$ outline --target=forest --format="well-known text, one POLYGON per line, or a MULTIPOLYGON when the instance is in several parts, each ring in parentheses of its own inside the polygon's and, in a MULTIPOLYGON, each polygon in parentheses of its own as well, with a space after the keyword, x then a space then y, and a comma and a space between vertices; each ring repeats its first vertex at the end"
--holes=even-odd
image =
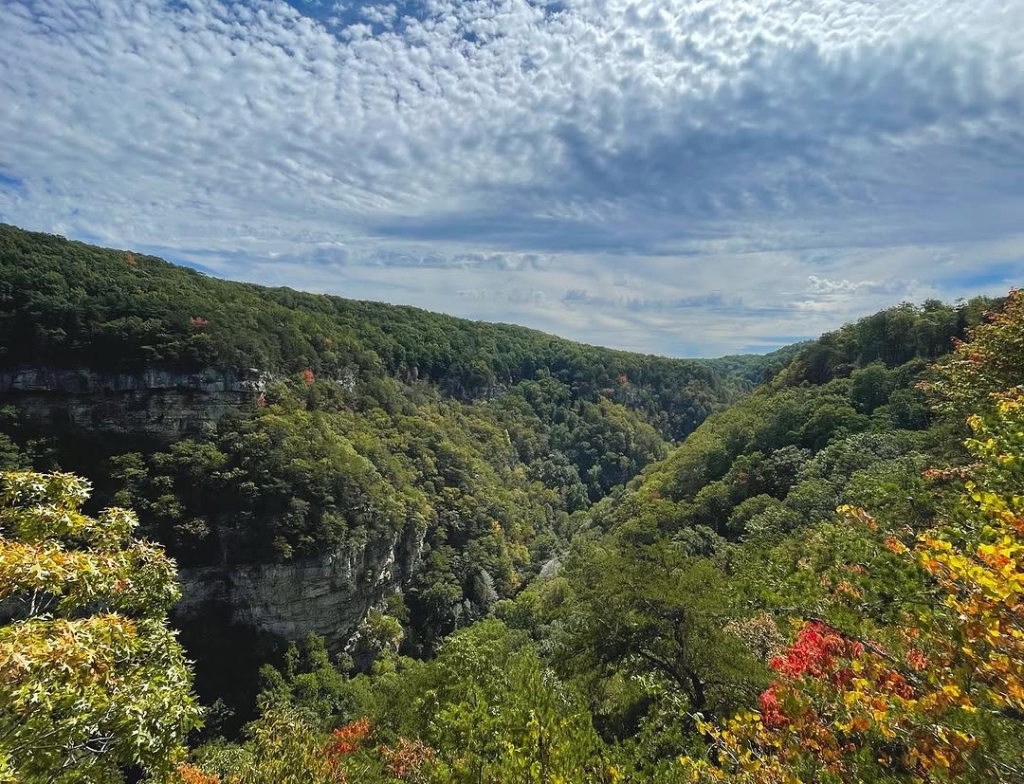
MULTIPOLYGON (((211 371, 258 372, 267 383, 238 409, 172 438, 39 420, 15 383, 0 387, 0 776, 2 782, 220 784, 618 782, 1015 782, 1024 773, 1024 296, 898 305, 811 341, 765 356, 680 361, 584 346, 517 327, 469 322, 416 310, 217 280, 145 255, 99 248, 0 226, 0 379, 28 369, 133 376, 155 369, 185 377, 211 371), (367 608, 341 645, 318 634, 243 636, 212 618, 186 619, 174 610, 195 574, 255 575, 368 550, 379 543, 412 542, 408 568, 374 594, 359 574, 351 582, 367 608)), ((67 403, 71 393, 53 391, 51 406, 67 403)))

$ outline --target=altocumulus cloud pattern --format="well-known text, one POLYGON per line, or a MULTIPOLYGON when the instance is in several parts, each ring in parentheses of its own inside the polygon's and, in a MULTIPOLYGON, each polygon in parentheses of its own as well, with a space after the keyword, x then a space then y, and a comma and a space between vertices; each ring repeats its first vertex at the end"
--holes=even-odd
POLYGON ((1017 0, 562 0, 427 0, 423 2, 143 0, 5 0, 0 15, 0 221, 158 253, 223 276, 423 306, 472 317, 523 323, 591 342, 682 355, 769 348, 898 301, 1005 290, 1024 275, 1024 3, 1017 0))

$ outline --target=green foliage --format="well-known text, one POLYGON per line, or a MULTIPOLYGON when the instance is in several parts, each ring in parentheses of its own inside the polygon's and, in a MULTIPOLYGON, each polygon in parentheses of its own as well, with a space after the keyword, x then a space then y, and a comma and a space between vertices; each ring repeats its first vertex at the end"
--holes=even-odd
POLYGON ((98 371, 139 372, 156 366, 191 373, 214 367, 244 371, 253 368, 285 376, 311 370, 316 378, 366 377, 387 374, 407 380, 429 380, 447 394, 466 399, 493 392, 544 371, 571 387, 574 397, 593 400, 599 390, 646 413, 658 429, 674 438, 684 436, 711 410, 752 385, 739 375, 727 378, 708 363, 660 358, 579 345, 521 327, 471 322, 414 309, 217 280, 150 256, 100 248, 0 225, 0 367, 88 367, 98 371))
POLYGON ((586 782, 606 780, 610 777, 601 753, 602 747, 580 698, 545 668, 525 635, 510 631, 497 621, 484 621, 447 639, 435 660, 425 664, 409 665, 392 674, 378 675, 374 684, 381 694, 378 711, 372 712, 378 741, 395 743, 400 738, 416 739, 435 751, 436 760, 429 780, 439 782, 586 782))
MULTIPOLYGON (((881 515, 846 505, 837 521, 813 526, 799 539, 784 536, 769 547, 741 546, 730 553, 729 569, 751 593, 747 603, 762 603, 794 618, 798 638, 772 664, 776 680, 760 697, 759 713, 746 712, 723 724, 700 726, 713 748, 681 759, 680 775, 691 781, 778 784, 782 782, 1002 782, 1022 779, 1020 725, 1024 717, 1024 648, 1020 626, 1024 560, 1024 484, 1024 372, 1018 360, 1024 355, 1024 308, 1019 292, 1013 291, 1004 310, 974 329, 928 385, 942 413, 963 419, 971 432, 964 445, 972 461, 965 465, 928 465, 921 454, 904 454, 893 437, 840 441, 815 457, 812 472, 846 479, 845 496, 866 499, 881 515)), ((941 423, 933 437, 951 433, 941 423)))
POLYGON ((575 400, 570 387, 550 377, 519 383, 492 402, 489 407, 498 422, 505 428, 521 459, 531 466, 533 476, 560 491, 570 512, 585 507, 587 495, 592 502, 601 499, 615 486, 625 484, 649 463, 664 456, 664 442, 656 429, 627 406, 601 395, 596 401, 575 400))
POLYGON ((257 702, 266 709, 274 707, 291 707, 302 711, 308 722, 325 731, 354 718, 362 697, 359 688, 360 684, 347 676, 352 664, 351 658, 343 655, 332 661, 322 638, 310 634, 302 644, 291 643, 286 651, 282 668, 279 670, 268 664, 260 670, 262 689, 257 702))
POLYGON ((249 741, 246 745, 247 754, 236 757, 242 763, 241 770, 237 772, 236 784, 327 784, 334 780, 323 746, 323 742, 313 728, 305 722, 302 713, 289 708, 275 708, 270 709, 257 721, 251 724, 247 730, 249 741))
POLYGON ((888 368, 895 368, 915 359, 936 360, 953 349, 952 340, 963 338, 967 327, 978 323, 983 312, 998 303, 979 297, 954 308, 935 300, 929 300, 919 307, 907 303, 881 311, 830 333, 807 345, 780 377, 785 383, 796 384, 802 381, 821 384, 833 379, 848 376, 855 367, 864 368, 878 361, 888 368))
POLYGON ((135 767, 155 775, 170 772, 187 733, 199 724, 200 712, 191 694, 191 673, 180 648, 164 617, 178 595, 174 566, 158 547, 131 538, 137 523, 131 511, 110 508, 94 519, 78 511, 89 495, 89 484, 69 474, 0 473, 0 596, 4 617, 0 632, 0 768, 11 782, 122 782, 124 772, 135 767))
POLYGON ((825 619, 853 633, 895 623, 906 610, 928 600, 928 584, 919 567, 892 553, 876 533, 833 520, 837 505, 856 504, 906 520, 909 529, 927 528, 936 513, 936 499, 922 473, 931 455, 948 451, 948 432, 935 423, 918 386, 929 369, 914 353, 930 358, 977 315, 977 309, 956 311, 928 302, 921 310, 906 306, 848 327, 809 346, 772 382, 726 410, 712 415, 664 460, 650 464, 622 493, 615 493, 590 510, 594 526, 579 535, 557 578, 539 583, 499 609, 502 617, 530 633, 564 678, 587 692, 596 727, 615 744, 615 753, 636 781, 679 780, 674 760, 680 754, 702 755, 695 743, 696 715, 724 717, 753 705, 767 678, 763 664, 782 643, 772 615, 825 619))
POLYGON ((1020 369, 1024 360, 1024 299, 1019 291, 1013 291, 1007 299, 1004 309, 985 314, 985 321, 969 331, 969 344, 958 343, 958 350, 950 359, 941 375, 929 388, 940 402, 940 410, 946 413, 961 414, 966 410, 977 410, 980 400, 1018 386, 1021 381, 1020 369))
MULTIPOLYGON (((737 639, 723 631, 727 623, 744 612, 731 601, 735 591, 727 577, 710 562, 688 556, 679 548, 666 544, 632 547, 621 540, 578 549, 564 567, 569 588, 556 612, 561 624, 553 639, 554 659, 565 676, 589 672, 587 687, 591 694, 601 694, 603 678, 615 675, 646 680, 644 700, 663 694, 676 695, 688 710, 724 715, 753 698, 763 676, 737 639)), ((621 736, 621 728, 614 728, 613 734, 621 736)))
POLYGON ((784 381, 762 388, 723 412, 715 413, 663 461, 651 464, 621 495, 596 506, 593 517, 606 530, 623 524, 653 532, 677 535, 680 528, 706 528, 730 540, 740 540, 749 533, 782 532, 830 518, 835 506, 851 501, 848 484, 855 468, 864 469, 879 462, 917 454, 928 446, 916 430, 899 429, 900 424, 924 429, 932 419, 918 412, 920 391, 916 387, 927 367, 913 361, 890 371, 878 362, 855 372, 852 380, 838 379, 819 385, 792 386, 784 381), (762 494, 782 502, 772 505, 763 499, 752 506, 739 507, 762 494), (902 395, 903 408, 896 410, 889 403, 902 395))
POLYGON ((25 458, 15 442, 6 434, 0 432, 0 470, 9 471, 23 470, 27 467, 25 458))
POLYGON ((564 549, 584 510, 666 454, 666 440, 686 436, 709 414, 745 393, 777 358, 731 358, 716 364, 639 355, 580 345, 522 328, 465 321, 423 311, 222 281, 141 254, 103 249, 0 225, 0 372, 36 368, 122 374, 162 371, 181 374, 233 373, 269 379, 250 403, 170 444, 132 431, 120 437, 39 424, 17 391, 3 394, 11 409, 0 417, 0 465, 86 470, 96 483, 98 504, 115 503, 136 507, 145 531, 188 567, 278 561, 370 548, 423 547, 416 575, 409 575, 407 648, 427 652, 447 633, 486 615, 495 601, 510 594, 564 549))

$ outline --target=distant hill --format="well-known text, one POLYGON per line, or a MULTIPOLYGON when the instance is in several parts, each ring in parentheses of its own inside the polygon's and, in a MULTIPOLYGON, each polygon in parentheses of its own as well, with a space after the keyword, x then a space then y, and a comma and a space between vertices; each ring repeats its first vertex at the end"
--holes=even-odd
POLYGON ((620 395, 628 407, 644 411, 668 438, 681 438, 717 406, 731 401, 759 380, 772 358, 749 357, 707 361, 680 360, 587 346, 521 327, 469 321, 417 309, 220 280, 151 256, 102 248, 0 224, 0 367, 12 368, 28 366, 87 367, 99 371, 133 373, 156 367, 186 373, 215 368, 243 371, 253 368, 282 376, 310 370, 318 377, 334 377, 344 373, 428 380, 444 394, 466 400, 492 395, 544 371, 584 397, 629 384, 629 393, 620 395))

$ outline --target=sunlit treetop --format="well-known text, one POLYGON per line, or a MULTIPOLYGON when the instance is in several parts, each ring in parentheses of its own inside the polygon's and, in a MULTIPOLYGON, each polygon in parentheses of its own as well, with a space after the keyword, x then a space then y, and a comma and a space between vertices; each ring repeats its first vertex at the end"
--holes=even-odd
POLYGON ((138 521, 130 510, 110 509, 93 518, 79 511, 89 495, 89 483, 69 474, 0 473, 0 603, 0 781, 24 783, 121 782, 126 769, 139 769, 157 777, 170 770, 179 756, 187 732, 199 723, 200 711, 191 692, 191 673, 182 650, 166 621, 166 612, 179 595, 174 566, 158 546, 131 538, 138 521))

